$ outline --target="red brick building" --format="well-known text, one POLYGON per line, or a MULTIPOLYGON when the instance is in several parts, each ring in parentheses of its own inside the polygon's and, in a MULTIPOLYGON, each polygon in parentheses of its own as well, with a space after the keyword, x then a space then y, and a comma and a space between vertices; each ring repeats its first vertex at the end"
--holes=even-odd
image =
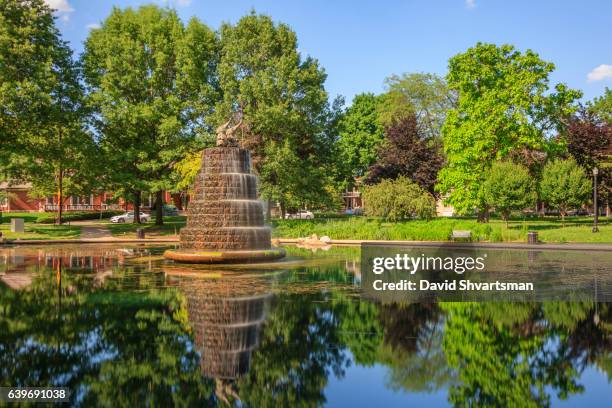
MULTIPOLYGON (((57 211, 58 207, 58 199, 57 195, 44 198, 34 198, 30 196, 31 184, 27 183, 22 183, 10 184, 6 182, 0 182, 0 191, 4 192, 4 198, 0 198, 0 211, 34 212, 57 211)), ((113 194, 106 192, 96 192, 83 197, 77 196, 69 196, 64 198, 63 211, 89 211, 112 210, 129 210, 133 208, 132 203, 127 203, 121 199, 115 203, 110 203, 113 194)), ((174 194, 164 191, 164 204, 173 205, 182 210, 186 200, 185 195, 180 193, 174 194)), ((143 194, 142 210, 149 210, 153 207, 155 200, 154 194, 143 194)))

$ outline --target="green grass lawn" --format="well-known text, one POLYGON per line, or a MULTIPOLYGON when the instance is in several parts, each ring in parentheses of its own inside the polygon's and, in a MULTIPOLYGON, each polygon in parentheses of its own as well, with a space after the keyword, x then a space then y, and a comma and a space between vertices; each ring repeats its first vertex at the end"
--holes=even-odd
POLYGON ((599 243, 612 243, 612 225, 605 217, 600 220, 599 233, 592 233, 592 217, 567 217, 564 226, 559 218, 552 217, 521 219, 513 219, 507 225, 502 220, 492 220, 487 224, 479 223, 473 218, 435 218, 429 221, 421 220, 411 220, 394 223, 386 222, 379 219, 363 217, 354 217, 346 219, 282 220, 274 220, 273 236, 281 238, 297 238, 316 234, 320 236, 327 235, 334 239, 394 240, 443 241, 449 240, 453 230, 472 230, 472 240, 494 242, 527 242, 527 231, 538 231, 541 242, 560 243, 566 242, 599 243))
MULTIPOLYGON (((334 239, 395 240, 438 241, 448 241, 453 230, 471 230, 474 241, 493 242, 526 242, 528 231, 538 231, 541 242, 558 243, 570 242, 593 243, 612 243, 612 219, 600 218, 599 233, 591 233, 592 217, 568 217, 564 226, 559 218, 552 217, 513 219, 506 225, 503 221, 496 219, 486 224, 479 223, 473 218, 435 218, 429 221, 419 220, 411 220, 394 223, 386 222, 379 219, 364 217, 349 217, 345 218, 302 220, 274 220, 272 224, 274 237, 283 238, 298 238, 316 234, 320 236, 327 235, 334 239)), ((34 224, 28 221, 36 218, 37 213, 4 213, 3 222, 0 226, 4 238, 45 239, 79 238, 81 227, 64 225, 34 224), (26 234, 15 234, 9 232, 10 217, 20 217, 26 219, 26 234)), ((153 221, 142 225, 128 224, 113 224, 106 220, 99 222, 110 230, 114 237, 135 237, 136 228, 145 228, 146 237, 159 237, 173 235, 185 226, 186 216, 165 216, 163 226, 156 226, 153 221)))
POLYGON ((134 224, 130 223, 124 224, 115 224, 105 220, 103 223, 111 232, 113 236, 122 237, 135 237, 136 229, 140 228, 144 228, 146 237, 157 237, 178 234, 181 228, 185 226, 186 220, 186 216, 164 216, 164 225, 158 226, 154 224, 155 218, 153 217, 152 221, 144 224, 134 224))
POLYGON ((81 228, 78 226, 73 226, 63 225, 59 226, 46 224, 33 224, 25 223, 25 233, 16 233, 10 232, 10 225, 6 223, 0 224, 0 230, 4 239, 21 239, 25 240, 40 239, 79 239, 81 228))
POLYGON ((40 214, 36 212, 3 212, 0 226, 0 230, 4 239, 22 239, 26 240, 39 239, 72 239, 79 238, 81 229, 79 226, 72 226, 66 225, 58 226, 51 224, 36 224, 35 222, 40 214), (14 233, 10 232, 10 218, 23 218, 25 223, 25 233, 14 233))

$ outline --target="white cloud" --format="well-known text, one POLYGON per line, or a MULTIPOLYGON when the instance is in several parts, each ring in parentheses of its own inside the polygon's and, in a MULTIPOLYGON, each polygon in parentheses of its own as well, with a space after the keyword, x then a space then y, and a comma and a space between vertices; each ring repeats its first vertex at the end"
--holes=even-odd
POLYGON ((68 21, 70 12, 71 13, 75 11, 67 0, 44 0, 47 5, 56 12, 59 17, 64 21, 68 21))
POLYGON ((468 9, 472 9, 476 7, 476 0, 465 0, 465 4, 468 9))
POLYGON ((192 0, 156 0, 160 3, 171 6, 186 7, 190 6, 192 2, 192 0))
POLYGON ((58 11, 68 13, 74 11, 74 10, 71 6, 67 0, 45 0, 45 2, 49 7, 58 11))
POLYGON ((100 24, 96 23, 91 23, 86 25, 86 27, 89 29, 97 29, 101 27, 100 24))
POLYGON ((587 76, 588 81, 598 81, 603 80, 607 78, 612 78, 612 65, 605 64, 601 64, 588 73, 587 76))

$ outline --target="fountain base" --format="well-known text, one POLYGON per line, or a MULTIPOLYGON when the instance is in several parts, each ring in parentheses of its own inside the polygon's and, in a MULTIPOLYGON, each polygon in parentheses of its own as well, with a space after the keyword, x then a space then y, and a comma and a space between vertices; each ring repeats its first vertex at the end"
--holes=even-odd
POLYGON ((180 250, 166 250, 164 254, 164 258, 183 263, 204 264, 237 263, 266 262, 282 258, 287 254, 283 248, 273 247, 272 248, 263 250, 238 250, 232 251, 180 250))

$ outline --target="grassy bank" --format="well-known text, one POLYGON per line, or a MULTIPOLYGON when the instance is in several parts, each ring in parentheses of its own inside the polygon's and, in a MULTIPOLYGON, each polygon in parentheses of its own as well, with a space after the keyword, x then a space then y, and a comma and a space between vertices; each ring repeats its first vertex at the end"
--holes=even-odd
POLYGON ((600 233, 592 233, 592 218, 584 217, 567 218, 564 226, 559 218, 512 219, 508 224, 500 220, 492 220, 487 224, 479 223, 473 218, 436 218, 429 221, 414 220, 392 223, 365 217, 354 217, 346 219, 282 220, 274 221, 273 236, 281 238, 297 238, 316 234, 320 236, 326 235, 334 239, 395 240, 436 241, 449 241, 453 230, 472 230, 472 240, 494 242, 526 242, 528 231, 537 231, 542 242, 561 243, 566 242, 601 243, 612 243, 612 227, 605 218, 600 220, 600 233))
POLYGON ((118 237, 132 237, 135 235, 137 228, 144 228, 146 237, 157 237, 178 234, 181 228, 185 226, 186 220, 186 216, 164 216, 164 225, 158 226, 154 224, 155 218, 150 222, 142 224, 134 224, 130 223, 120 224, 116 224, 105 221, 104 225, 110 230, 112 235, 118 237))
POLYGON ((0 224, 0 232, 2 232, 2 237, 6 239, 21 239, 25 240, 40 239, 77 239, 80 237, 81 227, 64 225, 58 226, 54 225, 32 224, 25 224, 25 233, 16 233, 10 232, 10 225, 6 223, 0 224))
POLYGON ((6 239, 21 239, 25 240, 40 239, 76 239, 80 237, 81 228, 77 226, 62 225, 58 226, 50 224, 38 224, 36 222, 41 213, 33 212, 3 212, 0 224, 0 232, 2 232, 2 237, 6 239), (24 225, 25 233, 16 233, 10 232, 10 220, 13 218, 24 218, 25 226, 24 225))
MULTIPOLYGON (((272 224, 274 237, 283 238, 297 238, 316 234, 320 236, 327 235, 334 239, 448 241, 453 230, 471 230, 474 241, 495 242, 526 242, 527 231, 538 231, 541 242, 558 243, 570 242, 583 243, 612 243, 612 226, 609 219, 604 218, 600 219, 600 233, 592 233, 592 217, 568 217, 564 226, 559 218, 554 217, 519 219, 512 219, 507 226, 502 220, 492 220, 486 224, 479 223, 473 218, 436 218, 429 221, 415 220, 391 223, 369 217, 348 217, 307 220, 274 220, 272 224)), ((79 238, 81 227, 64 225, 60 226, 33 223, 38 215, 34 213, 5 213, 0 229, 6 239, 50 239, 79 238), (26 222, 26 232, 22 234, 9 233, 9 224, 12 217, 24 218, 26 222)), ((106 220, 99 223, 110 229, 112 235, 119 238, 134 237, 137 228, 144 228, 147 237, 159 237, 173 235, 185 226, 186 218, 182 216, 165 216, 163 226, 156 226, 153 221, 142 225, 128 224, 112 224, 106 220)))

